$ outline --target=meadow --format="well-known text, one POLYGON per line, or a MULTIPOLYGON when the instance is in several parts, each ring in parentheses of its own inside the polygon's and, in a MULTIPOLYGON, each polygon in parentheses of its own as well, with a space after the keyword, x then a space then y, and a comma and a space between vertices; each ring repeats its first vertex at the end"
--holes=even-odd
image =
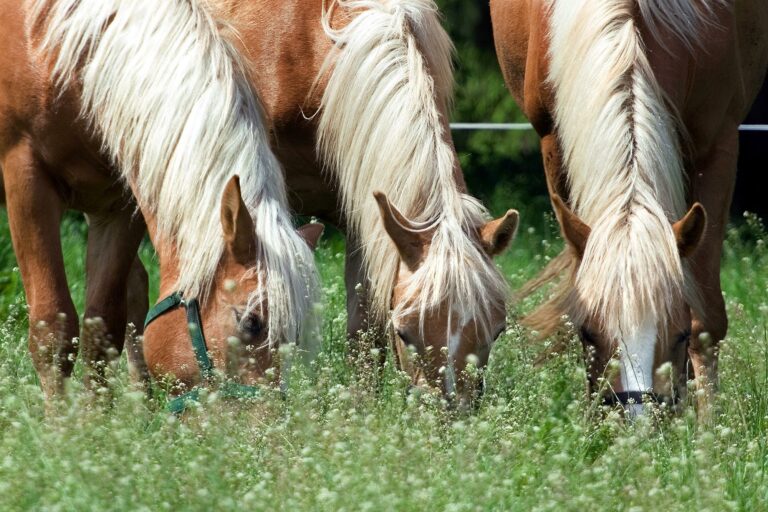
MULTIPOLYGON (((285 399, 271 391, 246 406, 218 401, 214 392, 182 419, 166 414, 161 393, 150 399, 129 384, 124 358, 113 370, 114 405, 97 405, 75 377, 57 415, 47 416, 26 346, 27 317, 23 290, 11 247, 4 210, 0 216, 0 510, 446 510, 762 510, 768 509, 768 445, 765 433, 768 426, 768 254, 766 232, 754 216, 738 219, 728 233, 722 273, 732 327, 722 347, 719 413, 713 426, 698 426, 692 407, 674 418, 626 423, 614 412, 603 418, 585 396, 585 373, 575 336, 566 349, 537 365, 541 351, 556 340, 538 343, 515 322, 538 298, 511 304, 508 329, 495 344, 487 374, 487 392, 472 414, 452 414, 434 395, 407 393, 407 380, 388 363, 379 374, 365 360, 352 362, 346 356, 342 238, 331 233, 316 251, 323 278, 323 350, 310 369, 296 369, 285 399)), ((514 288, 536 273, 562 246, 551 216, 523 211, 523 225, 513 248, 497 261, 514 288)), ((73 214, 61 225, 70 287, 81 312, 84 293, 85 225, 73 214)), ((141 256, 155 278, 157 271, 151 247, 145 243, 141 256)))

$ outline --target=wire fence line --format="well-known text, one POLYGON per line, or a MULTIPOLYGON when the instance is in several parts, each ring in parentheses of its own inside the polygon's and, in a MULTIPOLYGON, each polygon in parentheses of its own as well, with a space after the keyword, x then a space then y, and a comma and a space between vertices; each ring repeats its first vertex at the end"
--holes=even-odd
POLYGON ((534 129, 530 123, 451 123, 450 126, 452 130, 467 131, 478 131, 482 130, 501 131, 526 131, 534 129))
MULTIPOLYGON (((483 130, 498 131, 527 131, 533 129, 531 123, 451 123, 450 125, 452 130, 463 131, 479 131, 483 130)), ((740 126, 738 130, 745 132, 768 132, 768 124, 746 124, 740 126)))

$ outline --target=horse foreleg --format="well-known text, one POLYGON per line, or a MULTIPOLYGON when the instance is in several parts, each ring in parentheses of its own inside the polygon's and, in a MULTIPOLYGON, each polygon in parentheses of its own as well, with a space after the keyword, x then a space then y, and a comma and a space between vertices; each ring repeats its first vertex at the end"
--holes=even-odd
POLYGON ((368 283, 365 275, 362 258, 362 252, 352 238, 348 236, 347 241, 345 259, 345 276, 347 316, 347 335, 350 340, 357 340, 361 334, 367 331, 369 326, 367 308, 366 304, 368 283))
POLYGON ((73 340, 78 334, 78 317, 69 292, 65 271, 59 230, 64 207, 63 201, 54 183, 34 155, 31 144, 22 142, 6 153, 3 162, 4 185, 12 241, 25 289, 29 311, 29 350, 46 399, 62 393, 64 378, 71 376, 77 350, 73 340))
POLYGON ((350 354, 354 360, 360 358, 365 344, 365 336, 374 336, 374 348, 379 349, 379 357, 377 363, 383 364, 386 356, 387 341, 385 337, 385 326, 375 325, 371 320, 369 309, 370 284, 366 276, 362 253, 357 242, 352 236, 347 236, 345 260, 345 275, 347 316, 347 334, 350 346, 350 354))
POLYGON ((568 192, 566 182, 566 177, 562 167, 562 157, 556 134, 548 134, 541 138, 541 150, 544 167, 547 186, 550 196, 557 195, 565 201, 568 201, 568 192))
POLYGON ((147 390, 150 378, 148 368, 144 359, 142 338, 144 322, 148 309, 148 275, 143 265, 137 255, 130 271, 127 292, 127 309, 129 329, 132 327, 133 332, 127 332, 125 339, 130 378, 135 385, 147 390))
POLYGON ((707 229, 699 247, 691 257, 690 263, 702 300, 702 311, 692 311, 692 323, 689 353, 697 385, 697 402, 700 420, 707 422, 711 419, 714 398, 718 385, 717 373, 719 342, 725 338, 728 325, 727 315, 721 289, 720 272, 722 245, 727 225, 736 172, 738 149, 738 130, 736 126, 723 131, 716 145, 697 167, 692 181, 694 199, 702 203, 707 213, 707 229))
POLYGON ((86 303, 84 324, 81 336, 82 351, 86 368, 85 383, 92 387, 106 385, 105 370, 107 364, 118 357, 124 345, 128 307, 128 277, 134 263, 139 244, 145 231, 144 221, 139 217, 135 217, 132 206, 126 206, 122 211, 110 216, 90 216, 86 268, 86 303))

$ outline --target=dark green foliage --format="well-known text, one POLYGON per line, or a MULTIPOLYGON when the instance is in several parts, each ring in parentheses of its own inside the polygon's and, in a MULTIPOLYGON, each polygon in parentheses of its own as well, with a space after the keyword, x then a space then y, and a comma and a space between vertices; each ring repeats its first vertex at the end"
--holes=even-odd
MULTIPOLYGON (((496 215, 512 207, 520 209, 526 223, 541 216, 529 213, 546 211, 548 205, 545 199, 546 189, 542 170, 538 136, 532 131, 454 131, 453 135, 467 183, 472 193, 482 198, 496 215)), ((506 88, 495 54, 488 2, 468 2, 461 0, 439 0, 438 3, 443 13, 444 23, 456 46, 456 92, 452 122, 484 122, 503 123, 527 121, 506 88)), ((542 225, 538 220, 533 220, 535 226, 542 225)))

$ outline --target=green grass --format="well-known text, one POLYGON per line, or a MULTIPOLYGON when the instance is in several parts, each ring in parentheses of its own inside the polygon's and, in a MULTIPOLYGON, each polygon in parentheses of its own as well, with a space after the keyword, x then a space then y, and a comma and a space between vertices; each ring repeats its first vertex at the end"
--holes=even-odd
MULTIPOLYGON (((75 378, 59 416, 47 417, 26 348, 26 315, 23 291, 13 257, 4 212, 0 219, 0 510, 425 510, 755 510, 767 508, 768 349, 766 343, 768 303, 768 255, 764 230, 751 218, 729 231, 722 274, 732 324, 722 352, 720 414, 714 427, 698 428, 692 411, 667 421, 625 424, 613 416, 597 421, 584 398, 584 372, 577 345, 541 366, 533 365, 540 350, 513 321, 495 346, 488 374, 488 391, 475 414, 452 417, 432 395, 407 395, 404 379, 389 365, 381 375, 350 367, 344 354, 343 246, 338 238, 326 239, 317 252, 324 283, 324 348, 312 374, 297 372, 286 400, 269 393, 246 409, 212 400, 180 421, 164 413, 160 401, 148 401, 129 387, 123 361, 115 374, 116 401, 112 409, 94 407, 75 378)), ((550 218, 534 222, 532 232, 524 228, 513 249, 498 262, 514 286, 520 284, 556 252, 559 244, 550 218)), ((73 215, 62 226, 70 288, 82 312, 85 227, 73 215)), ((510 310, 512 320, 531 305, 527 302, 510 310)), ((143 260, 153 265, 151 249, 144 247, 143 260)))

